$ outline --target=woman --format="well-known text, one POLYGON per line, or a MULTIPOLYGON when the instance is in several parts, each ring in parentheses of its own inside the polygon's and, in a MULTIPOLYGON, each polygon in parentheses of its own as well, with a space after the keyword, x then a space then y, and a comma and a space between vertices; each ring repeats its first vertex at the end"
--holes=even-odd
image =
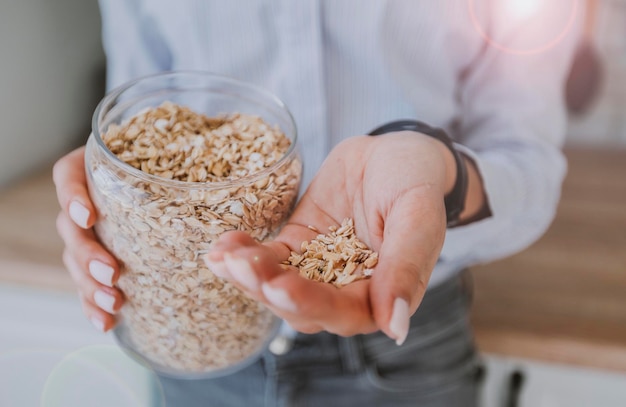
MULTIPOLYGON (((267 351, 257 363, 228 377, 196 381, 160 380, 169 406, 297 406, 326 404, 332 406, 472 406, 476 404, 476 359, 468 320, 469 294, 463 271, 466 267, 516 253, 543 234, 554 214, 566 165, 560 150, 566 122, 561 90, 575 46, 580 16, 576 1, 557 1, 531 12, 516 13, 517 0, 420 2, 409 0, 362 2, 357 0, 259 1, 254 2, 112 0, 101 1, 110 88, 142 75, 166 70, 201 70, 224 74, 259 85, 278 95, 294 114, 304 155, 306 189, 291 219, 274 242, 261 246, 241 232, 223 234, 205 260, 211 269, 269 307, 299 333, 291 334, 294 343, 276 354, 267 351), (303 279, 278 267, 292 249, 313 236, 308 224, 323 230, 347 217, 354 218, 359 237, 381 255, 372 278, 339 289, 303 279), (375 137, 363 135, 390 121, 375 137), (404 126, 398 126, 397 119, 416 119, 404 126)), ((97 218, 85 185, 82 148, 61 159, 53 172, 62 209, 57 227, 66 244, 64 259, 81 292, 86 315, 102 330, 111 330, 124 297, 114 285, 120 273, 115 259, 97 242, 91 228, 97 218)))

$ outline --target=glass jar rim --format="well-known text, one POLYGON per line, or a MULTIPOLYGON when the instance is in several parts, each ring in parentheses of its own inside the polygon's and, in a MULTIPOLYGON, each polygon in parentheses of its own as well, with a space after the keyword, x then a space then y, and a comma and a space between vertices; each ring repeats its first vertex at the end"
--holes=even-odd
POLYGON ((161 72, 140 77, 125 83, 108 92, 98 104, 92 117, 92 134, 97 144, 117 167, 135 177, 148 182, 181 189, 196 190, 201 189, 207 191, 221 189, 235 185, 244 185, 256 182, 266 177, 290 159, 296 152, 296 145, 298 137, 296 124, 293 115, 282 100, 270 92, 256 85, 227 76, 204 71, 183 70, 161 72), (123 161, 109 149, 102 138, 100 130, 100 124, 109 110, 105 111, 119 97, 125 92, 142 83, 148 82, 152 80, 181 77, 183 76, 198 77, 205 79, 215 80, 223 84, 230 84, 257 94, 273 103, 276 107, 285 113, 293 129, 293 135, 290 139, 291 143, 286 152, 273 164, 269 167, 245 176, 229 180, 219 181, 191 182, 165 178, 145 172, 130 165, 123 161))

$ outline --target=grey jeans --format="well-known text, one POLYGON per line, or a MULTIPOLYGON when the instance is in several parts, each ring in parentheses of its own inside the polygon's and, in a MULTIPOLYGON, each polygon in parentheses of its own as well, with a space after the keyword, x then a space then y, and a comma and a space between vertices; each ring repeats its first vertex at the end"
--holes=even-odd
POLYGON ((326 333, 311 335, 297 334, 293 347, 286 355, 276 356, 268 351, 254 364, 232 375, 208 380, 187 381, 160 378, 168 407, 256 407, 297 407, 312 406, 333 407, 366 406, 475 407, 477 396, 478 364, 468 317, 471 294, 465 272, 429 290, 416 314, 412 317, 410 331, 406 342, 399 347, 382 333, 355 336, 346 338, 326 333))

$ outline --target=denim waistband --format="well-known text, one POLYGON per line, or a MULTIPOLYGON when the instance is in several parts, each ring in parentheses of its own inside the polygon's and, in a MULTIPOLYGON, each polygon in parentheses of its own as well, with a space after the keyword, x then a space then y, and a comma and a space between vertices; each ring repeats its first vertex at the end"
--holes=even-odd
MULTIPOLYGON (((343 337, 324 332, 312 335, 297 333, 291 349, 283 355, 275 355, 268 351, 262 356, 267 375, 282 375, 306 370, 315 374, 329 373, 336 374, 341 372, 356 373, 364 370, 366 362, 363 357, 370 349, 386 347, 392 352, 397 346, 381 332, 364 335, 357 335, 349 337, 343 337)), ((468 273, 464 271, 452 278, 428 290, 417 312, 410 318, 412 344, 435 340, 438 335, 445 335, 447 330, 454 329, 456 323, 467 323, 465 319, 471 298, 471 284, 468 273)), ((402 346, 411 346, 410 343, 402 346)))

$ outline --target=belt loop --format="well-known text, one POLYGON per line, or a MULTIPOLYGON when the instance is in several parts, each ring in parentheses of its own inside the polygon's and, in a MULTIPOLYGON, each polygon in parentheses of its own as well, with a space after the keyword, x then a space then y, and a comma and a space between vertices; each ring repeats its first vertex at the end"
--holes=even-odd
POLYGON ((276 356, 267 349, 262 355, 262 359, 265 376, 263 377, 264 383, 264 406, 273 406, 277 405, 277 401, 276 401, 278 385, 279 373, 277 367, 276 356))
POLYGON ((467 305, 470 306, 472 305, 474 298, 474 277, 470 269, 465 269, 460 272, 461 278, 461 285, 462 291, 465 297, 467 305))
POLYGON ((337 336, 340 355, 344 371, 351 373, 358 373, 363 371, 365 367, 365 362, 363 356, 361 336, 359 335, 348 337, 343 337, 337 336))
POLYGON ((263 365, 266 376, 270 377, 274 377, 278 374, 276 357, 271 351, 267 350, 261 356, 263 363, 263 365))

